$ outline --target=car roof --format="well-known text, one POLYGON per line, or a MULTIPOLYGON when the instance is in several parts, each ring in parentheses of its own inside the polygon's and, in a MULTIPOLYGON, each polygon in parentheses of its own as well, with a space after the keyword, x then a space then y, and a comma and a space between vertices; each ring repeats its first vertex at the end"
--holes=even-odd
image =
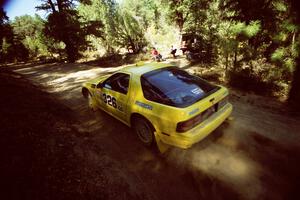
POLYGON ((149 63, 140 65, 138 64, 125 67, 119 71, 124 72, 131 73, 137 75, 141 75, 154 70, 157 69, 173 66, 175 66, 174 65, 167 63, 161 63, 151 62, 153 63, 149 63))

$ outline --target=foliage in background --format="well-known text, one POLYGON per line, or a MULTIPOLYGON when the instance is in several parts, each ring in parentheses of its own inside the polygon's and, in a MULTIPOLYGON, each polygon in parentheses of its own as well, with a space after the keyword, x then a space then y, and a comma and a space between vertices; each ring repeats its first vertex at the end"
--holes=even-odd
POLYGON ((29 55, 28 50, 23 44, 21 40, 18 35, 15 34, 12 27, 9 23, 8 18, 5 13, 2 7, 0 10, 0 61, 1 63, 6 62, 23 61, 27 61, 29 55))
POLYGON ((44 22, 40 16, 36 15, 33 17, 29 15, 25 15, 23 16, 17 17, 12 21, 11 25, 15 34, 22 42, 29 52, 29 57, 33 59, 42 56, 48 56, 49 54, 49 50, 47 47, 45 39, 43 33, 44 26, 44 22))
POLYGON ((85 23, 80 23, 80 17, 77 10, 73 8, 75 7, 74 1, 66 0, 58 0, 54 1, 50 0, 44 0, 42 5, 37 8, 40 9, 50 11, 50 14, 48 15, 44 30, 45 35, 51 37, 57 42, 63 42, 65 46, 65 52, 67 56, 68 61, 73 62, 81 56, 80 51, 85 49, 88 44, 86 40, 86 35, 92 34, 98 37, 102 35, 101 28, 102 28, 102 24, 100 20, 91 20, 85 23))
POLYGON ((98 50, 102 48, 106 49, 108 54, 112 54, 119 51, 122 48, 133 51, 135 53, 141 51, 144 46, 146 45, 146 41, 144 37, 144 30, 141 19, 135 15, 133 15, 127 7, 118 4, 113 0, 91 0, 89 4, 81 4, 78 8, 79 13, 85 23, 91 20, 102 20, 104 27, 104 33, 102 38, 99 38, 102 44, 101 47, 97 44, 100 41, 93 38, 89 39, 94 42, 93 46, 98 50))
MULTIPOLYGON (((165 56, 169 55, 171 44, 179 51, 182 36, 189 36, 196 50, 195 54, 199 54, 199 61, 206 65, 223 67, 228 82, 233 85, 243 82, 247 85, 256 85, 272 92, 289 85, 293 82, 293 89, 300 76, 297 61, 299 57, 299 16, 293 0, 214 0, 210 1, 206 0, 125 0, 121 1, 111 0, 41 0, 41 5, 37 8, 49 11, 46 20, 39 17, 21 16, 10 22, 2 10, 0 16, 1 24, 1 62, 25 59, 27 53, 31 59, 42 56, 58 56, 62 58, 66 57, 72 62, 80 58, 82 52, 86 55, 94 54, 96 58, 106 55, 112 56, 119 53, 130 53, 149 52, 150 47, 155 47, 165 56)), ((248 90, 255 90, 255 88, 248 88, 248 90)))
POLYGON ((293 79, 291 83, 291 88, 289 92, 289 95, 288 102, 290 106, 293 110, 300 111, 300 103, 299 105, 300 99, 300 57, 299 50, 300 52, 299 46, 300 36, 299 32, 300 22, 300 16, 298 4, 298 1, 294 0, 289 0, 289 1, 291 5, 291 12, 293 16, 292 21, 293 23, 297 25, 297 28, 293 35, 292 44, 292 46, 296 52, 295 61, 295 69, 293 73, 293 79))

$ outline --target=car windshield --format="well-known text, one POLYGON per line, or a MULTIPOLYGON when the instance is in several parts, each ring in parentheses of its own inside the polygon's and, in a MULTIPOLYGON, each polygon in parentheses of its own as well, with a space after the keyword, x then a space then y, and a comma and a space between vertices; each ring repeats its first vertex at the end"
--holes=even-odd
POLYGON ((160 69, 149 72, 145 74, 141 77, 141 81, 144 97, 149 100, 168 105, 178 107, 186 107, 200 100, 214 92, 219 89, 219 87, 211 84, 204 80, 199 77, 190 74, 185 71, 175 67, 168 67, 166 68, 160 69))

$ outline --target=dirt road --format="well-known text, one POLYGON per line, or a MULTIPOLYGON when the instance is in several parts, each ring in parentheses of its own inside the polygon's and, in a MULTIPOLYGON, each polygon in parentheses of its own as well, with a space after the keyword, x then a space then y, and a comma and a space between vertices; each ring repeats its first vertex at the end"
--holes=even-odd
POLYGON ((249 97, 240 95, 231 95, 231 101, 234 105, 233 120, 222 125, 207 138, 188 150, 182 150, 174 148, 162 155, 143 146, 138 140, 131 129, 101 111, 93 112, 89 110, 84 98, 82 98, 80 85, 87 80, 106 73, 111 73, 119 68, 104 68, 82 64, 46 64, 42 65, 27 65, 13 66, 14 71, 23 75, 37 85, 41 85, 62 103, 72 109, 80 123, 73 125, 81 132, 89 133, 84 140, 78 140, 74 147, 74 151, 82 161, 82 166, 77 166, 82 173, 81 181, 85 180, 86 187, 93 186, 90 195, 91 199, 97 195, 97 177, 104 175, 110 177, 112 188, 114 183, 125 181, 129 187, 120 189, 120 193, 124 190, 128 190, 134 196, 144 199, 243 199, 251 200, 256 199, 296 199, 300 172, 300 121, 281 112, 260 106, 259 102, 249 104, 249 97), (103 162, 112 163, 112 169, 99 169, 98 165, 103 162))

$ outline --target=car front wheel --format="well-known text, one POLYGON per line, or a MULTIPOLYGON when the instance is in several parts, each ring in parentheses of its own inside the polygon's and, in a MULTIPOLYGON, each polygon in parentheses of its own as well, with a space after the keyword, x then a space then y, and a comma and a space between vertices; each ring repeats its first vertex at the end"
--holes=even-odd
POLYGON ((88 102, 88 104, 89 108, 93 111, 96 111, 97 109, 96 105, 95 104, 94 100, 90 93, 87 91, 86 90, 84 95, 88 102))

